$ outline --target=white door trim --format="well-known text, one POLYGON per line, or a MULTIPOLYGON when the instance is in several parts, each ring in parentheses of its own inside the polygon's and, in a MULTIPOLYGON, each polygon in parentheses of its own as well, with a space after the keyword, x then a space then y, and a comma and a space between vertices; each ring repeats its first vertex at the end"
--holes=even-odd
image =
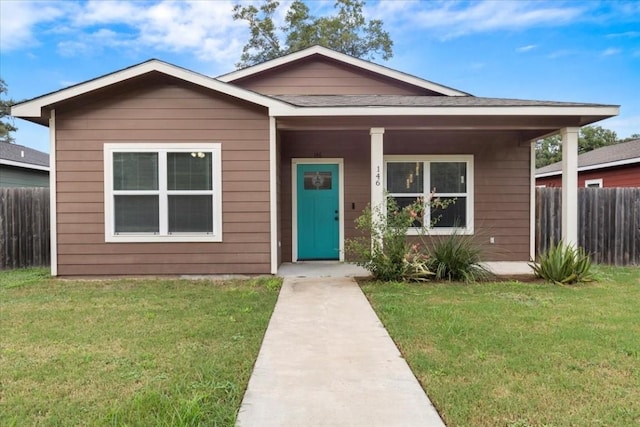
POLYGON ((297 166, 300 164, 338 164, 339 184, 338 190, 339 196, 339 260, 344 262, 344 162, 343 158, 292 158, 291 162, 292 192, 292 252, 291 256, 292 262, 298 262, 297 243, 298 234, 297 225, 297 166))

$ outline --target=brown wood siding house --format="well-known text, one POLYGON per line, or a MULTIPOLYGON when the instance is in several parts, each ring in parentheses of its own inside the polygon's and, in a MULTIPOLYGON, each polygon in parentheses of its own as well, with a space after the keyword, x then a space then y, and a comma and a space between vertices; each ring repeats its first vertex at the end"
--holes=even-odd
POLYGON ((385 191, 400 201, 411 201, 435 188, 439 197, 455 198, 453 213, 431 230, 435 235, 456 232, 475 235, 487 260, 528 261, 532 250, 532 145, 539 137, 568 128, 572 129, 617 114, 617 106, 571 103, 477 98, 463 92, 320 47, 314 47, 214 79, 154 60, 19 104, 12 114, 51 127, 53 227, 52 274, 67 275, 275 274, 280 263, 319 259, 345 260, 344 240, 358 235, 353 222, 368 204, 383 201, 385 191))

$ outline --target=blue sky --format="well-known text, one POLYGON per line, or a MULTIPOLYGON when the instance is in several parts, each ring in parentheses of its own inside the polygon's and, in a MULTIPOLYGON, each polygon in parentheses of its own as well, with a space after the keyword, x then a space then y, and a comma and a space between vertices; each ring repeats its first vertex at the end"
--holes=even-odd
MULTIPOLYGON (((368 1, 364 11, 369 18, 381 18, 394 43, 394 57, 385 62, 377 58, 376 62, 477 96, 585 102, 622 105, 620 115, 597 124, 616 131, 620 138, 640 132, 640 1, 368 1)), ((157 58, 207 75, 216 76, 233 70, 249 34, 245 25, 232 19, 233 1, 127 1, 111 0, 77 1, 65 0, 52 1, 0 0, 0 75, 8 85, 10 98, 28 99, 153 58, 157 58)), ((48 129, 17 119, 16 143, 48 152, 48 129)), ((306 1, 314 15, 332 12, 333 1, 306 1)))

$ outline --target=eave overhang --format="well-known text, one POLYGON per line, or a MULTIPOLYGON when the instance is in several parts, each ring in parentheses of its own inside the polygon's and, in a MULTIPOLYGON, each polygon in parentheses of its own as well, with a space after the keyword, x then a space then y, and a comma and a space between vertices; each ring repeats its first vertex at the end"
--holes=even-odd
POLYGON ((286 108, 287 104, 270 97, 258 94, 195 72, 159 60, 153 59, 131 67, 91 80, 14 105, 11 109, 11 115, 23 119, 44 125, 48 125, 49 110, 55 107, 55 105, 125 81, 151 73, 156 72, 169 76, 243 100, 268 108, 286 108))
POLYGON ((567 107, 563 106, 495 107, 298 107, 287 105, 271 107, 269 111, 271 116, 280 117, 316 117, 339 116, 345 117, 356 116, 523 116, 567 116, 597 117, 595 121, 619 115, 619 106, 575 106, 567 107))

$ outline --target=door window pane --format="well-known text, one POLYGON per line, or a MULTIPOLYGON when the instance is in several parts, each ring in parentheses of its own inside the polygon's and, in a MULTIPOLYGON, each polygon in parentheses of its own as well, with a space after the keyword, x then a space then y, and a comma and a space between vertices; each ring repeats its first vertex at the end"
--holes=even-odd
POLYGON ((159 231, 159 199, 157 195, 116 195, 114 198, 115 222, 115 233, 122 233, 149 232, 156 233, 159 231))
POLYGON ((140 153, 118 152, 113 154, 113 177, 114 181, 113 186, 114 190, 158 190, 158 153, 140 153))
POLYGON ((168 195, 169 221, 169 233, 188 232, 203 232, 213 233, 213 211, 212 196, 208 195, 168 195))
POLYGON ((168 190, 212 190, 212 152, 180 152, 178 153, 167 153, 167 182, 168 190))
POLYGON ((423 162, 411 162, 401 163, 391 162, 387 164, 387 191, 390 193, 419 193, 423 192, 423 162))
POLYGON ((430 166, 430 179, 431 187, 435 189, 436 193, 466 193, 466 183, 467 179, 466 174, 466 162, 432 162, 430 166))
POLYGON ((466 219, 466 197, 443 197, 439 198, 444 202, 448 200, 455 200, 444 209, 433 207, 431 209, 431 222, 433 227, 461 227, 463 228, 467 226, 466 219))
POLYGON ((314 172, 304 172, 303 178, 304 182, 304 190, 328 190, 332 189, 332 172, 324 172, 316 171, 314 172))

